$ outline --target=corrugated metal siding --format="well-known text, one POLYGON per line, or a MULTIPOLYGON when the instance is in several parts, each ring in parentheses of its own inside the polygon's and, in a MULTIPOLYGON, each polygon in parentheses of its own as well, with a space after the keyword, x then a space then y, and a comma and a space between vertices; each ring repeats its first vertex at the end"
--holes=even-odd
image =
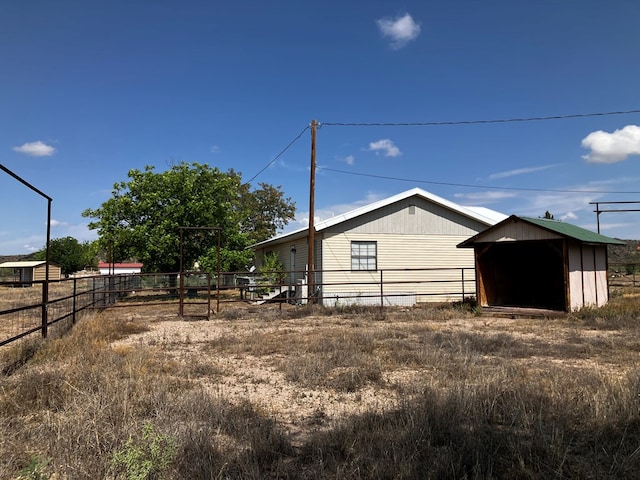
POLYGON ((562 236, 537 227, 533 225, 521 221, 519 222, 510 222, 495 228, 488 232, 482 234, 482 243, 487 243, 519 240, 517 241, 539 240, 562 239, 562 236))

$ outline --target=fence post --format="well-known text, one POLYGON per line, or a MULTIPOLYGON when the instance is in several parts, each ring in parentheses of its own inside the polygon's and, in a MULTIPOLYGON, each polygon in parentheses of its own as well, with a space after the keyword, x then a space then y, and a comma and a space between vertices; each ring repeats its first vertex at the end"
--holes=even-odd
POLYGON ((465 269, 463 268, 465 267, 461 268, 461 272, 462 288, 462 302, 464 305, 465 297, 465 286, 464 271, 465 269))
POLYGON ((77 304, 76 300, 77 296, 77 280, 74 276, 73 283, 73 290, 72 311, 72 324, 76 324, 76 314, 77 304))
POLYGON ((48 317, 47 312, 48 304, 47 306, 48 300, 48 292, 46 288, 46 282, 42 284, 42 296, 41 319, 41 323, 42 337, 45 338, 47 337, 48 329, 48 317))
POLYGON ((380 303, 381 311, 384 307, 383 286, 383 271, 381 268, 380 273, 380 303))

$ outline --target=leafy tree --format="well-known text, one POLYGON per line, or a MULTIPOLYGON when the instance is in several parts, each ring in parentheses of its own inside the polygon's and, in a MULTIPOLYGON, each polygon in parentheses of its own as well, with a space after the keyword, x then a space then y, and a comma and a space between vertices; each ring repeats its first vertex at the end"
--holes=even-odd
POLYGON ((287 224, 289 219, 295 218, 295 205, 291 203, 289 199, 284 200, 280 190, 280 186, 276 187, 263 183, 259 183, 259 189, 251 193, 248 190, 248 183, 242 186, 244 190, 241 196, 241 205, 244 221, 240 229, 246 233, 251 243, 256 243, 269 238, 275 234, 277 230, 281 229, 287 224))
MULTIPOLYGON (((95 263, 92 246, 90 242, 85 242, 81 243, 71 236, 54 239, 50 240, 50 261, 56 263, 61 266, 62 274, 69 275, 95 263)), ((37 260, 46 260, 46 246, 33 254, 33 258, 37 260)))
POLYGON ((114 259, 136 258, 144 264, 145 272, 178 272, 180 261, 180 227, 199 227, 183 230, 183 268, 190 268, 196 260, 212 272, 217 268, 217 231, 198 229, 204 227, 220 228, 222 266, 226 270, 243 269, 252 255, 244 249, 251 244, 268 238, 294 218, 295 207, 290 198, 285 198, 279 187, 262 184, 253 192, 248 185, 242 183, 240 174, 232 170, 225 172, 205 164, 180 162, 164 172, 158 174, 151 165, 142 171, 135 169, 128 171, 129 180, 115 184, 110 198, 98 208, 85 210, 82 215, 96 220, 89 223, 89 228, 97 229, 102 251, 114 251, 114 259))
POLYGON ((547 210, 542 218, 547 219, 555 219, 553 214, 552 214, 547 210))

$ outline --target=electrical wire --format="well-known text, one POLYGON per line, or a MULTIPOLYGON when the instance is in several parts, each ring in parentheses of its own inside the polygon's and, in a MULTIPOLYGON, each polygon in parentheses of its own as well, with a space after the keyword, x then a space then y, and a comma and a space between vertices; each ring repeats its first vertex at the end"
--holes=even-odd
MULTIPOLYGON (((349 123, 345 122, 326 122, 318 123, 318 127, 327 126, 343 126, 358 127, 387 126, 391 127, 400 126, 443 126, 512 123, 556 120, 619 115, 638 114, 640 109, 633 110, 602 112, 548 116, 505 118, 507 119, 486 119, 462 121, 404 122, 349 123)), ((581 191, 515 188, 505 187, 491 187, 440 182, 419 181, 418 183, 476 188, 492 188, 496 189, 529 191, 571 193, 619 193, 636 194, 640 192, 617 192, 595 191, 581 191)), ((308 124, 291 142, 246 183, 250 183, 280 158, 291 146, 297 142, 309 128, 308 124)), ((363 174, 358 175, 402 181, 415 181, 406 179, 363 174)), ((323 169, 348 174, 355 174, 357 173, 325 168, 323 169)))
POLYGON ((550 189, 526 188, 477 185, 455 183, 420 180, 371 174, 357 172, 353 172, 323 167, 316 167, 320 170, 346 174, 351 175, 406 182, 446 186, 489 189, 496 190, 523 191, 561 193, 579 193, 588 194, 592 193, 603 194, 640 194, 640 191, 611 191, 589 190, 572 190, 550 189))
POLYGON ((361 123, 329 122, 322 122, 320 126, 348 126, 357 127, 380 126, 436 126, 459 125, 490 124, 524 122, 543 121, 605 116, 636 114, 640 113, 640 108, 633 110, 574 114, 550 116, 527 117, 499 119, 487 119, 463 121, 443 121, 421 122, 397 122, 361 123))
POLYGON ((282 156, 289 148, 301 138, 305 131, 311 127, 306 126, 295 138, 268 163, 246 183, 250 183, 282 156))

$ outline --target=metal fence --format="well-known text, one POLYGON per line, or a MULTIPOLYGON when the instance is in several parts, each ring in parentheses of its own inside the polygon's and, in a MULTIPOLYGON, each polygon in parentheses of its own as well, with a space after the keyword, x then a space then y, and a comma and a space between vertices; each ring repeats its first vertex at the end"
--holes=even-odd
MULTIPOLYGON (((311 302, 329 307, 363 305, 386 307, 394 305, 409 306, 423 302, 462 302, 476 298, 475 272, 473 268, 449 268, 445 269, 390 269, 371 271, 331 270, 315 271, 314 292, 308 292, 305 271, 251 273, 245 272, 223 273, 219 276, 201 272, 125 275, 107 275, 73 278, 45 283, 41 281, 22 282, 14 281, 0 281, 0 346, 6 345, 22 338, 39 333, 46 338, 49 328, 65 320, 75 323, 84 312, 93 309, 163 305, 174 305, 176 316, 210 318, 211 313, 235 304, 259 304, 271 303, 304 305, 311 302)), ((640 264, 612 263, 609 267, 609 286, 614 287, 640 287, 640 264)))
POLYGON ((312 302, 327 306, 368 305, 386 306, 395 305, 409 306, 419 302, 432 301, 462 301, 475 296, 475 276, 473 268, 451 268, 447 269, 393 269, 359 272, 344 270, 315 271, 314 292, 308 292, 305 271, 287 272, 262 272, 258 275, 245 272, 223 273, 219 276, 201 272, 124 275, 107 275, 73 278, 57 281, 34 281, 30 282, 0 281, 0 346, 39 332, 46 338, 49 327, 67 319, 74 323, 88 310, 127 306, 131 307, 175 304, 177 316, 209 318, 212 311, 219 312, 221 307, 236 303, 260 304, 277 302, 303 305, 312 302))
POLYGON ((104 308, 113 304, 129 290, 135 286, 139 280, 131 276, 123 276, 74 278, 57 281, 32 281, 28 282, 12 281, 0 281, 0 347, 34 333, 39 332, 46 338, 49 328, 68 318, 74 324, 85 310, 92 308, 104 308))
POLYGON ((640 286, 640 263, 632 263, 617 262, 609 264, 609 287, 635 287, 640 286))

